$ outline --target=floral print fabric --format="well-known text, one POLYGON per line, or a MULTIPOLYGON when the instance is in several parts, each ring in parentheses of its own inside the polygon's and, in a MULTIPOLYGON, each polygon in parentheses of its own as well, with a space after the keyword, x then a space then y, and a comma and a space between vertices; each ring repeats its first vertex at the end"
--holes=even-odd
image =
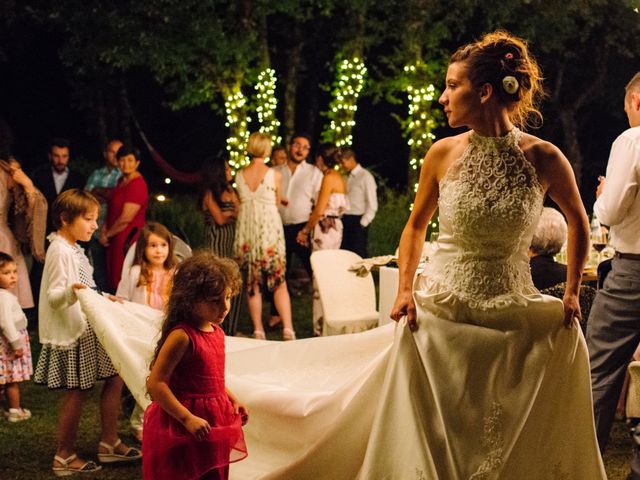
POLYGON ((245 182, 242 171, 237 175, 236 180, 240 204, 240 210, 236 225, 236 235, 234 246, 236 257, 241 269, 246 273, 247 289, 251 292, 254 286, 263 286, 272 291, 284 282, 286 265, 284 234, 281 219, 276 206, 275 173, 270 169, 255 191, 251 191, 245 182))

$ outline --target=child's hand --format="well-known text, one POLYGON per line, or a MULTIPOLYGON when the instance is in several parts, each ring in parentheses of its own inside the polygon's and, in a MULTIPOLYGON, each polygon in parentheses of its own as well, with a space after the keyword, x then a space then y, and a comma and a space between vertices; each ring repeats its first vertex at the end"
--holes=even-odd
POLYGON ((249 416, 248 409, 245 405, 238 402, 236 398, 227 391, 229 399, 231 402, 235 413, 241 416, 242 425, 245 425, 248 421, 249 416))
POLYGON ((88 288, 84 285, 79 283, 76 283, 72 285, 72 289, 75 290, 83 289, 88 288))
POLYGON ((185 428, 198 440, 203 440, 209 433, 211 429, 210 425, 204 418, 198 417, 194 415, 190 415, 184 423, 185 428))
POLYGON ((248 408, 244 405, 238 405, 237 412, 241 417, 241 421, 243 426, 247 424, 249 417, 248 408))
POLYGON ((106 296, 110 301, 115 302, 122 304, 124 304, 124 301, 120 298, 114 295, 110 294, 106 296))
POLYGON ((24 350, 22 348, 15 350, 13 353, 13 357, 14 359, 18 359, 22 357, 24 353, 24 350))

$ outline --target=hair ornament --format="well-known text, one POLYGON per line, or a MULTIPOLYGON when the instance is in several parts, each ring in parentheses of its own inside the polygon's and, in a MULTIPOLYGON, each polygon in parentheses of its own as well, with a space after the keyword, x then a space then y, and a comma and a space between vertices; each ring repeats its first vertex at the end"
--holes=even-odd
POLYGON ((502 80, 502 86, 504 90, 507 94, 513 95, 518 91, 519 87, 519 83, 517 79, 513 76, 509 75, 510 76, 505 76, 502 80))
POLYGON ((514 57, 513 53, 509 52, 505 54, 504 57, 505 60, 509 61, 514 59, 514 57))

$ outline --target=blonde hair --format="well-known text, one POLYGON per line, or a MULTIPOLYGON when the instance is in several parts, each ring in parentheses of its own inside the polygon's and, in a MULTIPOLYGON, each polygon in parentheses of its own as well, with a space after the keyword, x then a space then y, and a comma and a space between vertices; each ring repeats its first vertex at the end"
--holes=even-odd
POLYGON ((627 94, 631 92, 640 92, 640 72, 637 72, 628 83, 625 88, 625 94, 627 94))
POLYGON ((248 155, 252 157, 256 157, 265 158, 270 156, 272 148, 272 141, 270 136, 260 132, 255 132, 250 135, 248 141, 246 151, 248 155))
POLYGON ((78 217, 85 214, 94 206, 99 213, 100 207, 100 203, 92 194, 81 189, 70 189, 64 191, 57 196, 51 207, 51 217, 53 228, 58 231, 63 225, 63 223, 70 224, 78 217))
POLYGON ((497 30, 483 36, 479 41, 473 42, 459 48, 451 57, 450 63, 463 62, 467 64, 469 77, 473 86, 478 88, 487 83, 493 86, 493 91, 501 102, 512 107, 509 116, 512 122, 520 128, 541 126, 543 118, 538 106, 545 95, 542 83, 543 79, 541 70, 536 60, 529 52, 526 41, 503 30, 497 30), (517 91, 511 93, 507 92, 503 83, 504 77, 514 77, 518 83, 517 91))

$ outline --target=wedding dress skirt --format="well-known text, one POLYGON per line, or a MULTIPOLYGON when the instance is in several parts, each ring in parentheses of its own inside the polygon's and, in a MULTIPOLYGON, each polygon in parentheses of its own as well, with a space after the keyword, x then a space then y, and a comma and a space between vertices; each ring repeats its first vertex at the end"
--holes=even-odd
MULTIPOLYGON (((606 479, 594 435, 587 353, 579 328, 563 328, 561 301, 541 295, 520 298, 517 306, 481 313, 460 303, 440 304, 443 294, 421 299, 418 332, 410 332, 405 321, 357 334, 276 343, 227 336, 227 385, 249 409, 250 419, 244 430, 249 456, 230 468, 232 480, 268 479, 395 479, 399 480, 510 479, 606 479)), ((161 312, 142 305, 113 303, 89 289, 78 291, 79 300, 98 337, 137 401, 145 408, 150 402, 144 386, 162 319, 161 312)))

